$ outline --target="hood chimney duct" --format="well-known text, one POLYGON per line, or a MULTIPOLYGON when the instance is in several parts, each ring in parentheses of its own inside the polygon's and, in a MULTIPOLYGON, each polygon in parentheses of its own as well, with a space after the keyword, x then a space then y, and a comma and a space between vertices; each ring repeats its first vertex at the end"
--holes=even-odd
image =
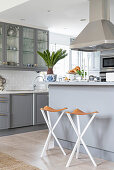
POLYGON ((91 22, 99 20, 110 20, 110 0, 89 0, 89 22, 91 22))

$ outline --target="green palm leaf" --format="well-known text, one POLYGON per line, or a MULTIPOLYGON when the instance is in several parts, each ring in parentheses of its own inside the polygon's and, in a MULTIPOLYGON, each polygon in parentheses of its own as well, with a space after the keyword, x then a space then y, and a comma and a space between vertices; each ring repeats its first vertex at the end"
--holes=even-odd
POLYGON ((48 49, 47 50, 42 53, 43 52, 37 51, 37 52, 43 59, 48 67, 49 68, 53 68, 54 65, 60 60, 66 57, 67 55, 66 50, 64 50, 60 49, 55 52, 53 50, 52 55, 48 49))

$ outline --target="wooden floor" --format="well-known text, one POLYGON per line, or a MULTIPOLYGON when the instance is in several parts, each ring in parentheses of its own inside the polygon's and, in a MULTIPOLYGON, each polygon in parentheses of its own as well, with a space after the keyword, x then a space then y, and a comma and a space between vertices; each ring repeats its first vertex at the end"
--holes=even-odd
POLYGON ((40 155, 42 150, 47 136, 48 132, 47 130, 40 130, 38 131, 37 131, 25 133, 15 135, 0 137, 0 152, 3 152, 8 154, 14 157, 19 160, 24 161, 24 162, 35 166, 40 168, 42 170, 87 170, 114 170, 114 163, 112 162, 107 161, 98 159, 95 159, 98 166, 97 168, 94 167, 89 159, 86 155, 81 154, 80 156, 81 158, 77 160, 74 158, 70 167, 69 168, 65 168, 65 166, 71 152, 72 151, 66 150, 67 156, 63 156, 63 155, 59 149, 58 147, 54 148, 53 147, 53 140, 51 140, 50 146, 50 150, 46 152, 45 156, 41 160, 40 155))

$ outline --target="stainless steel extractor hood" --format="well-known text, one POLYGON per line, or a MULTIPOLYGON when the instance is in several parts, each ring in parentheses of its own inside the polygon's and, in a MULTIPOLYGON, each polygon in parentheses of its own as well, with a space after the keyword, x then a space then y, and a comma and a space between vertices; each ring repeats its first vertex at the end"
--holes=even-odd
POLYGON ((114 49, 114 26, 110 21, 110 0, 89 0, 89 7, 90 21, 84 29, 76 38, 72 43, 69 47, 73 50, 84 51, 92 52, 93 51, 100 51, 105 50, 114 49))

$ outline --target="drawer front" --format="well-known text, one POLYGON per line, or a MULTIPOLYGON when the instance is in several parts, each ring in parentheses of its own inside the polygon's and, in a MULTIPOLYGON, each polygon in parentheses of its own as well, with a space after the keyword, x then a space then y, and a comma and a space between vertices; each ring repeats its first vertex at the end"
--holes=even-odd
POLYGON ((4 114, 9 113, 9 95, 0 95, 0 113, 6 113, 4 114))
POLYGON ((0 112, 0 129, 6 129, 10 128, 10 121, 8 120, 10 120, 8 112, 7 114, 1 114, 0 112))
POLYGON ((2 94, 4 95, 0 94, 0 99, 3 100, 1 99, 5 100, 9 100, 9 95, 6 95, 2 94))

